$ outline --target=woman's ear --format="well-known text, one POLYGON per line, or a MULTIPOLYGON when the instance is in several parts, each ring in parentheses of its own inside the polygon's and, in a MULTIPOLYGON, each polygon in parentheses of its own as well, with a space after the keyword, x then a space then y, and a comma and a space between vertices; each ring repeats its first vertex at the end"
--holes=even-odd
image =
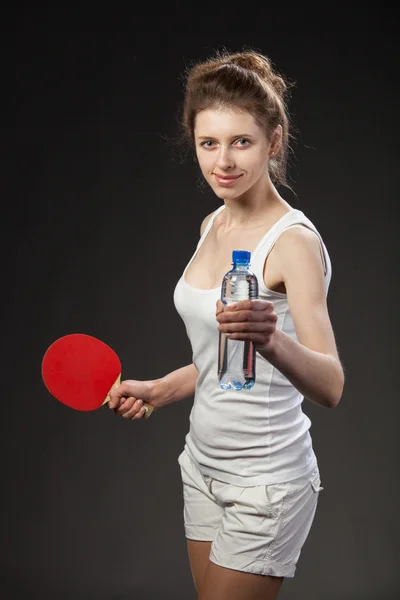
POLYGON ((270 150, 269 153, 270 157, 276 156, 279 152, 282 144, 282 140, 283 130, 281 125, 279 124, 275 129, 272 134, 270 150))

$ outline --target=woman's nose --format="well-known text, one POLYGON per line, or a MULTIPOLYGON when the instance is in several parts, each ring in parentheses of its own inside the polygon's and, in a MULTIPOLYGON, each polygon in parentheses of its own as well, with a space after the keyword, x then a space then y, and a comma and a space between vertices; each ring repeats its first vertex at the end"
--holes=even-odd
POLYGON ((217 157, 217 161, 216 163, 218 168, 222 170, 225 170, 229 168, 233 168, 234 166, 234 162, 231 154, 228 149, 221 148, 217 157))

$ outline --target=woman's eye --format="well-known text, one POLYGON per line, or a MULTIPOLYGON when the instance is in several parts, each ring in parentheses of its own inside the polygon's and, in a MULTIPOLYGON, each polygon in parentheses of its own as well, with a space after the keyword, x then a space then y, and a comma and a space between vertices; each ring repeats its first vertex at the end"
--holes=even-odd
MULTIPOLYGON (((244 147, 250 144, 249 140, 245 138, 243 138, 236 140, 233 145, 237 145, 241 147, 244 147)), ((215 142, 211 140, 206 140, 201 143, 201 146, 207 148, 213 148, 215 144, 215 142)))

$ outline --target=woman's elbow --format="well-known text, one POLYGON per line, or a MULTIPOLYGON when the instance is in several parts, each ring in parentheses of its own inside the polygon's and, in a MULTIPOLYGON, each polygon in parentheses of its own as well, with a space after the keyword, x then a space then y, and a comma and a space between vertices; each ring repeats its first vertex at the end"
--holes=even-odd
POLYGON ((342 398, 345 380, 343 367, 338 360, 336 363, 335 376, 334 380, 336 384, 332 386, 331 392, 328 397, 326 406, 329 408, 335 408, 339 403, 342 398))

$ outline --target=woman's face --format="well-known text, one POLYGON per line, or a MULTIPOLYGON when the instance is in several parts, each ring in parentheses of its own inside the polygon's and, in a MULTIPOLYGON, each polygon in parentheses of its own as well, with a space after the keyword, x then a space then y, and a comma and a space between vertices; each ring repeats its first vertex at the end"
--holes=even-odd
POLYGON ((233 198, 243 195, 261 178, 267 176, 269 156, 271 149, 271 144, 264 131, 256 122, 253 116, 247 111, 240 112, 232 109, 208 109, 196 114, 194 134, 197 158, 204 177, 219 198, 233 198))

